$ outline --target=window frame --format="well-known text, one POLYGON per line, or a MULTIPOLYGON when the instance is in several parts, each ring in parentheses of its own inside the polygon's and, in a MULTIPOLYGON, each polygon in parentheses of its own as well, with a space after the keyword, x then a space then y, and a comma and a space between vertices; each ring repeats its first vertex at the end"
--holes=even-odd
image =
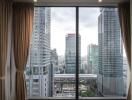
POLYGON ((81 5, 77 6, 70 6, 64 5, 66 6, 62 5, 64 6, 59 6, 57 2, 57 6, 51 6, 53 5, 49 3, 49 6, 45 5, 47 4, 39 3, 41 4, 37 3, 33 6, 36 7, 52 7, 50 8, 54 7, 58 8, 63 7, 67 8, 70 7, 75 8, 75 18, 76 16, 75 21, 75 25, 76 41, 76 67, 75 80, 76 78, 75 83, 75 89, 76 87, 75 92, 75 97, 67 97, 67 99, 64 97, 39 97, 33 98, 35 97, 31 98, 28 98, 28 100, 48 100, 46 99, 51 100, 125 100, 128 98, 126 97, 85 97, 79 98, 79 8, 88 7, 86 8, 98 7, 102 7, 113 8, 117 8, 117 4, 111 4, 99 5, 101 4, 94 6, 89 5, 87 6, 83 6, 85 5, 79 6, 81 5))

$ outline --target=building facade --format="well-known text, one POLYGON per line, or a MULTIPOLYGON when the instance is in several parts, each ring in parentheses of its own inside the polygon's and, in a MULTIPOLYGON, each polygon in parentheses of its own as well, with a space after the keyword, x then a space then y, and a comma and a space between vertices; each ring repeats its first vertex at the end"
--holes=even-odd
POLYGON ((52 98, 53 96, 55 91, 54 88, 54 74, 58 74, 59 71, 58 66, 58 56, 56 50, 57 49, 53 49, 52 51, 51 49, 51 65, 49 71, 50 72, 49 77, 50 80, 49 87, 50 92, 49 93, 52 98))
POLYGON ((124 85, 123 84, 123 48, 121 38, 120 26, 119 24, 118 9, 116 8, 101 8, 100 10, 100 14, 98 20, 98 34, 99 52, 99 60, 98 64, 99 68, 98 83, 98 89, 104 96, 107 95, 123 96, 124 85))
POLYGON ((88 58, 87 56, 88 62, 88 70, 89 68, 88 72, 90 75, 90 73, 94 74, 98 74, 98 45, 94 44, 90 44, 88 47, 88 58))
POLYGON ((128 61, 126 57, 123 57, 123 75, 124 87, 125 87, 124 90, 124 96, 128 95, 126 94, 128 91, 129 86, 129 82, 130 78, 129 77, 130 75, 129 70, 129 66, 128 61))
POLYGON ((40 96, 49 96, 49 85, 50 81, 49 78, 50 56, 50 8, 40 7, 35 7, 34 10, 34 24, 33 28, 32 39, 30 47, 30 52, 28 61, 27 65, 26 76, 27 81, 28 95, 29 97, 40 96))
MULTIPOLYGON (((68 74, 73 74, 74 73, 75 75, 76 71, 76 34, 68 34, 66 37, 66 46, 65 51, 66 49, 65 54, 65 64, 66 70, 64 71, 68 74)), ((80 34, 79 36, 79 64, 81 67, 81 48, 80 50, 81 46, 80 48, 81 44, 80 41, 81 43, 80 39, 81 40, 80 34)))
POLYGON ((58 55, 56 49, 52 49, 54 50, 51 50, 51 63, 53 67, 53 73, 55 74, 59 74, 58 59, 58 55))

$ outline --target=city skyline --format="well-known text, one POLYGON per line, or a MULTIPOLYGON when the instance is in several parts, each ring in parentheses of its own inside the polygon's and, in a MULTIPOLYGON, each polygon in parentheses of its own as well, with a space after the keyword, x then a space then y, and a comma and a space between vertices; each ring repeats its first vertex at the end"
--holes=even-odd
MULTIPOLYGON (((69 7, 67 8, 62 7, 58 8, 51 8, 51 49, 52 49, 56 48, 58 55, 65 55, 65 36, 70 33, 75 33, 75 19, 76 17, 75 12, 75 8, 69 7)), ((87 46, 92 43, 93 44, 98 44, 98 24, 99 8, 87 8, 83 7, 85 8, 79 8, 80 13, 79 15, 80 19, 79 17, 80 30, 79 33, 81 37, 81 56, 86 56, 87 54, 87 46), (86 14, 89 13, 91 14, 86 14), (86 12, 88 13, 85 13, 86 12)))
MULTIPOLYGON (((69 8, 61 7, 57 8, 55 7, 51 7, 51 49, 56 49, 56 51, 58 54, 58 56, 65 56, 65 36, 70 33, 74 33, 75 35, 75 19, 76 17, 75 12, 75 8, 73 7, 67 7, 69 8)), ((87 49, 88 45, 93 44, 98 45, 98 19, 100 12, 99 7, 83 7, 79 8, 79 33, 81 37, 81 57, 86 57, 87 55, 87 49), (88 14, 89 13, 91 14, 88 14)), ((126 57, 126 52, 125 54, 124 46, 123 48, 123 56, 126 57)))
MULTIPOLYGON (((29 58, 26 69, 26 77, 28 93, 28 96, 46 96, 50 97, 57 96, 55 97, 62 96, 75 96, 75 79, 73 76, 76 72, 76 33, 71 31, 74 30, 75 32, 75 26, 71 23, 75 22, 75 13, 74 8, 65 8, 58 10, 58 8, 53 9, 48 7, 44 7, 40 8, 39 7, 35 9, 34 28, 33 32, 29 58), (68 16, 61 16, 66 14, 68 16), (56 9, 58 11, 52 11, 56 9), (59 56, 62 54, 64 56, 59 56)), ((85 8, 81 8, 79 18, 80 16, 79 22, 80 26, 79 37, 78 43, 79 43, 79 67, 80 67, 79 72, 79 95, 82 97, 109 95, 118 95, 123 96, 126 94, 121 90, 124 88, 123 83, 123 58, 122 60, 123 54, 123 47, 121 39, 119 22, 118 17, 117 9, 113 8, 104 8, 100 9, 100 15, 96 15, 95 18, 89 15, 85 16, 85 12, 94 8, 85 8), (81 73, 84 76, 81 80, 81 73), (115 85, 120 82, 121 84, 117 86, 115 85), (111 86, 112 86, 117 87, 112 89, 111 86), (116 92, 120 89, 122 92, 116 92), (90 34, 94 32, 97 34, 90 34), (110 13, 113 16, 109 16, 110 13), (95 28, 97 30, 91 30, 95 28), (92 89, 89 87, 95 87, 92 89), (81 56, 86 56, 84 57, 80 57, 81 56), (99 69, 99 74, 98 72, 99 69), (85 80, 84 78, 85 75, 85 80)), ((124 80, 126 80, 126 72, 124 69, 124 80)), ((97 8, 93 9, 97 11, 97 8)))

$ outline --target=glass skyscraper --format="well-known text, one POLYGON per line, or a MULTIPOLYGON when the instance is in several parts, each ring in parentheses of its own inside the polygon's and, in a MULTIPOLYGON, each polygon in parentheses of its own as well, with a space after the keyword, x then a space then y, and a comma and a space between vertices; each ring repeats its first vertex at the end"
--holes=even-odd
MULTIPOLYGON (((66 37, 66 46, 65 51, 66 49, 65 54, 65 61, 66 71, 64 71, 68 74, 75 74, 76 72, 76 34, 68 34, 66 37)), ((81 44, 80 41, 81 38, 79 34, 79 58, 81 58, 80 45, 81 44)), ((81 63, 81 59, 79 59, 80 63, 79 61, 79 66, 81 63)))
POLYGON ((117 8, 101 8, 100 10, 100 14, 98 20, 98 34, 99 52, 99 59, 98 64, 99 68, 98 83, 98 90, 104 95, 109 95, 122 96, 123 94, 123 58, 123 49, 121 37, 120 27, 119 23, 118 10, 117 8))
POLYGON ((35 7, 34 10, 34 23, 32 37, 31 41, 30 50, 29 58, 28 60, 26 73, 29 73, 27 74, 26 74, 28 94, 28 96, 32 97, 35 96, 49 96, 50 91, 49 90, 49 82, 50 82, 49 78, 50 56, 50 8, 40 7, 35 7))

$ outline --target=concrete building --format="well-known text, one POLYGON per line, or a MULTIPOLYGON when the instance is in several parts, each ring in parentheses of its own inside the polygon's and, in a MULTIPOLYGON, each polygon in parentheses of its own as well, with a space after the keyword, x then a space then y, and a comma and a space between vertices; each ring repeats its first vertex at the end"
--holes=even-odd
POLYGON ((63 55, 59 56, 58 57, 58 74, 64 74, 65 72, 65 56, 61 56, 63 55))
POLYGON ((52 49, 54 50, 51 50, 51 63, 53 67, 53 73, 55 74, 59 74, 58 59, 58 55, 56 51, 56 49, 52 49))
MULTIPOLYGON (((66 37, 66 46, 65 51, 66 49, 65 54, 65 58, 66 72, 68 74, 72 74, 76 72, 76 34, 68 34, 66 37)), ((81 37, 79 35, 79 57, 80 61, 79 59, 80 62, 79 63, 81 67, 81 54, 80 50, 81 52, 80 47, 81 43, 80 42, 81 37)))
POLYGON ((30 47, 30 52, 27 66, 26 75, 28 92, 28 96, 30 97, 39 96, 37 97, 44 96, 49 96, 49 85, 50 81, 49 79, 50 57, 50 8, 40 7, 35 7, 34 10, 34 24, 33 28, 32 39, 30 47))
POLYGON ((101 8, 100 10, 100 14, 98 20, 98 34, 99 52, 99 60, 98 64, 99 68, 98 83, 98 90, 105 96, 123 96, 124 85, 123 84, 123 48, 121 39, 121 35, 119 21, 118 13, 117 8, 101 8))
POLYGON ((49 96, 52 97, 54 92, 54 87, 53 89, 54 85, 54 74, 58 74, 59 71, 58 66, 58 56, 56 50, 57 49, 53 49, 52 51, 51 49, 51 66, 49 68, 49 73, 50 71, 49 76, 49 81, 50 79, 49 88, 49 96))
POLYGON ((87 59, 87 55, 82 57, 81 58, 81 66, 79 70, 80 72, 80 74, 88 74, 88 66, 87 59))
POLYGON ((87 74, 88 72, 88 68, 87 70, 88 66, 87 61, 81 61, 81 68, 78 70, 80 70, 80 74, 87 74))
POLYGON ((89 75, 90 73, 94 74, 98 74, 98 45, 94 44, 90 44, 88 47, 88 55, 87 53, 88 57, 87 56, 89 70, 88 71, 89 75))

